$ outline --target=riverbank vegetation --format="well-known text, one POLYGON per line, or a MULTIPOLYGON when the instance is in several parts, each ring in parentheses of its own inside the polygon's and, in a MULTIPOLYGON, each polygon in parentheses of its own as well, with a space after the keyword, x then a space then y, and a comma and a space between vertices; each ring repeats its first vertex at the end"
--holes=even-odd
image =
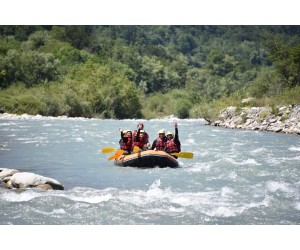
POLYGON ((0 109, 4 112, 20 114, 24 113, 57 116, 61 115, 106 118, 151 118, 162 117, 173 114, 181 118, 196 118, 215 119, 223 108, 230 106, 262 106, 291 105, 300 103, 300 26, 0 26, 0 109))

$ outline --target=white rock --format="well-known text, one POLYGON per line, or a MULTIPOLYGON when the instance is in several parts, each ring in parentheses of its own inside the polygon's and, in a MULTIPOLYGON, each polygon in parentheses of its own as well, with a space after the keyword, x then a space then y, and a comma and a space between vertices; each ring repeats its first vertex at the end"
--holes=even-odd
POLYGON ((14 174, 19 172, 18 170, 14 169, 2 169, 4 168, 0 169, 1 170, 2 170, 0 173, 0 179, 2 180, 6 177, 14 175, 14 174))
POLYGON ((14 174, 10 179, 10 181, 13 187, 20 188, 35 187, 39 185, 46 184, 52 185, 53 189, 58 189, 62 190, 64 188, 63 187, 57 180, 39 175, 33 173, 25 172, 21 172, 14 174))

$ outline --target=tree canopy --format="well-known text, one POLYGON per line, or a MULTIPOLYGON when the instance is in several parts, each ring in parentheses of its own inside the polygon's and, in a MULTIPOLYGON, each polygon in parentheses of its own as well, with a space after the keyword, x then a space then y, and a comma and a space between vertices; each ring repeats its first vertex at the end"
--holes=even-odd
POLYGON ((19 113, 23 112, 47 115, 62 115, 124 119, 129 118, 150 118, 173 114, 183 118, 199 116, 207 105, 219 101, 226 103, 225 99, 235 96, 239 99, 251 96, 259 98, 272 98, 286 89, 299 88, 300 82, 300 26, 137 26, 49 26, 0 26, 0 107, 8 112, 19 113))

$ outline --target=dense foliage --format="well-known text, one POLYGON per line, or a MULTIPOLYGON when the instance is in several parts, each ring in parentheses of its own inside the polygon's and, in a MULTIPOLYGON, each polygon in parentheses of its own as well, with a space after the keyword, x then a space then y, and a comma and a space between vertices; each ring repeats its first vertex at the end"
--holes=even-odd
POLYGON ((0 108, 7 112, 49 115, 56 116, 60 115, 111 118, 155 118, 173 114, 181 118, 198 117, 212 118, 218 114, 219 110, 227 105, 247 105, 241 99, 252 97, 250 105, 300 104, 300 26, 0 26, 0 108))

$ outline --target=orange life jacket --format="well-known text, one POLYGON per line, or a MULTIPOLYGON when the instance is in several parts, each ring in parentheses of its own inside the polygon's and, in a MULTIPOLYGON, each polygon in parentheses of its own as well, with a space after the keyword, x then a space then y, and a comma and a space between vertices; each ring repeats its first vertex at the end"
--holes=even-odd
POLYGON ((172 140, 168 140, 166 143, 166 151, 170 153, 179 153, 181 151, 180 146, 175 143, 174 140, 175 139, 170 139, 172 140))

